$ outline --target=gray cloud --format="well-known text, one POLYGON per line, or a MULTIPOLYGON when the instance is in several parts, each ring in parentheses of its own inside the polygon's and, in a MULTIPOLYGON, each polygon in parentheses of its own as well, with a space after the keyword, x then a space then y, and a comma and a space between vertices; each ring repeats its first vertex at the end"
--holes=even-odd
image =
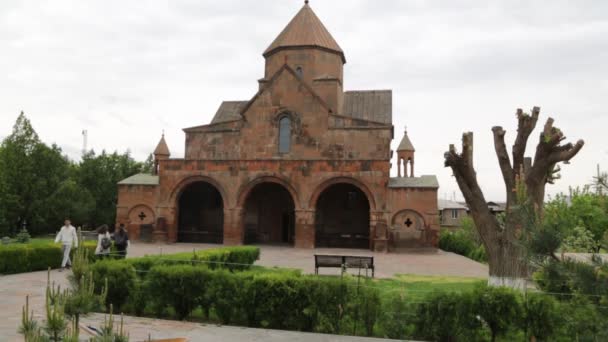
MULTIPOLYGON (((514 109, 542 105, 543 120, 551 114, 570 139, 585 138, 587 145, 572 164, 564 168, 562 181, 548 189, 551 194, 590 181, 597 162, 608 166, 608 155, 603 128, 608 127, 608 63, 608 1, 425 1, 381 0, 327 1, 311 0, 312 6, 346 53, 345 84, 346 89, 394 89, 395 148, 406 122, 417 153, 416 172, 439 175, 442 194, 451 194, 458 189, 448 169, 444 169, 442 156, 449 143, 458 143, 463 130, 475 132, 477 174, 489 198, 502 199, 504 191, 492 145, 490 127, 502 123, 512 140, 515 133, 514 109)), ((32 1, 10 0, 0 2, 0 103, 0 136, 8 135, 19 110, 25 110, 44 141, 58 143, 73 159, 79 156, 82 129, 89 130, 89 147, 99 150, 130 150, 141 160, 154 148, 163 129, 174 157, 183 155, 183 128, 209 122, 221 100, 248 100, 255 92, 265 64, 261 54, 302 5, 300 1, 259 0, 255 1, 150 0, 146 1, 32 1)))

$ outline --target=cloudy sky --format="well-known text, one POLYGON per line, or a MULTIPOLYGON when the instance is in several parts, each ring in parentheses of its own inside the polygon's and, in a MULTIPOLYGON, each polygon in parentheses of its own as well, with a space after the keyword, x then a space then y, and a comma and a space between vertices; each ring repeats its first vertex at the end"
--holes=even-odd
MULTIPOLYGON (((348 90, 393 89, 394 147, 398 144, 405 124, 416 149, 416 173, 439 175, 441 197, 461 197, 449 170, 443 167, 443 153, 451 142, 459 145, 462 131, 474 131, 477 174, 488 199, 503 200, 504 190, 493 149, 491 127, 500 124, 507 130, 508 145, 512 144, 516 129, 515 109, 541 105, 541 124, 550 114, 572 142, 583 137, 587 144, 570 165, 564 166, 560 182, 547 190, 551 193, 567 190, 569 186, 589 183, 598 163, 608 170, 608 1, 498 1, 312 0, 310 4, 346 53, 345 86, 348 90)), ((208 123, 222 100, 248 100, 255 92, 264 67, 262 53, 304 3, 300 0, 193 0, 181 1, 71 0, 1 0, 0 11, 0 138, 8 135, 19 112, 24 110, 45 143, 58 143, 71 158, 79 159, 83 128, 89 131, 89 149, 130 151, 140 160, 153 150, 164 129, 173 158, 183 156, 184 136, 181 128, 208 123)))

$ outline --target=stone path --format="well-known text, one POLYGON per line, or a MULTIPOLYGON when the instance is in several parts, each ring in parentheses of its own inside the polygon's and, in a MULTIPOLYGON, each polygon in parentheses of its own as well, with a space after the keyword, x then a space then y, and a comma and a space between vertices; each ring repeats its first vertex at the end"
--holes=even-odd
MULTIPOLYGON (((353 249, 342 249, 326 248, 306 249, 278 246, 261 246, 261 258, 256 264, 264 266, 275 267, 298 268, 307 273, 314 273, 314 254, 328 254, 374 256, 376 272, 376 277, 383 278, 390 278, 397 274, 439 275, 446 276, 481 277, 486 278, 488 274, 488 269, 487 265, 479 263, 465 257, 449 252, 425 249, 415 250, 406 250, 395 253, 375 253, 367 250, 353 249)), ((133 244, 129 253, 130 257, 154 254, 166 254, 213 248, 218 248, 216 244, 200 244, 180 243, 167 245, 145 244, 133 244)), ((320 269, 320 274, 339 274, 339 269, 326 269, 320 269)))
MULTIPOLYGON (((288 247, 261 246, 261 258, 256 264, 267 266, 298 268, 307 273, 314 273, 313 254, 373 255, 375 259, 377 277, 391 277, 396 274, 409 274, 487 277, 487 266, 455 254, 441 251, 434 252, 424 250, 385 254, 368 252, 364 250, 324 249, 305 250, 288 247)), ((373 339, 293 332, 197 324, 193 323, 126 317, 127 327, 133 342, 146 340, 148 331, 156 338, 169 337, 190 337, 192 341, 281 341, 290 340, 294 342, 303 341, 373 341, 373 339)), ((44 316, 44 306, 47 271, 41 271, 14 275, 0 276, 0 341, 23 341, 22 337, 17 332, 26 295, 30 295, 30 308, 34 310, 34 317, 40 322, 44 316)), ((128 256, 133 257, 149 254, 163 254, 212 248, 218 245, 188 244, 156 245, 150 244, 133 244, 128 256)), ((65 288, 69 285, 66 276, 69 272, 60 272, 54 269, 51 273, 51 280, 65 288)), ((82 321, 98 325, 103 319, 103 315, 92 315, 82 321)), ((324 269, 321 274, 338 274, 340 270, 324 269)))

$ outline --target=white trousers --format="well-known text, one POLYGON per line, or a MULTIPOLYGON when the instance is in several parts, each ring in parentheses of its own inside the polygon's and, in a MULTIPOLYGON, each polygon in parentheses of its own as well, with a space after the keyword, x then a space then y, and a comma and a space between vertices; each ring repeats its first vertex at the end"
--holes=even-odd
POLYGON ((72 246, 67 244, 63 244, 62 247, 63 254, 63 258, 61 266, 63 268, 67 266, 65 265, 71 265, 70 253, 71 249, 72 246))

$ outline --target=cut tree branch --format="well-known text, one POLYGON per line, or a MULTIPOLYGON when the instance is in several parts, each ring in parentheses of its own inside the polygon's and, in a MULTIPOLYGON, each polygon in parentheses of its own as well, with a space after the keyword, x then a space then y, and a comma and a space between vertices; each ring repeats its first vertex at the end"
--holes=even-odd
POLYGON ((531 115, 524 113, 522 109, 517 109, 518 126, 516 139, 512 149, 513 159, 513 169, 515 173, 519 172, 524 161, 524 156, 528 139, 531 133, 535 128, 537 123, 540 111, 540 107, 533 107, 531 115))
POLYGON ((514 174, 509 155, 506 146, 504 138, 506 132, 501 126, 496 126, 492 128, 494 137, 494 141, 495 149, 501 171, 504 179, 505 185, 507 192, 507 204, 511 202, 509 194, 513 193, 515 189, 515 181, 514 174))

